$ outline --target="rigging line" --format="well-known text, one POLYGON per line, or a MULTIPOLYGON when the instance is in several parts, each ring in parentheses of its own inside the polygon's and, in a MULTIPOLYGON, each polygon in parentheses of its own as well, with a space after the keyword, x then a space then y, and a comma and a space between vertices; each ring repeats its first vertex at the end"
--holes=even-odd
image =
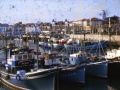
POLYGON ((93 48, 94 47, 96 46, 94 44, 88 53, 90 53, 90 52, 93 48))
MULTIPOLYGON (((100 44, 104 55, 105 57, 105 53, 103 48, 101 44, 100 42, 100 44)), ((105 60, 107 60, 106 57, 105 60)))
MULTIPOLYGON (((96 54, 99 48, 99 42, 96 50, 95 53, 96 54)), ((94 59, 95 59, 95 58, 94 57, 94 59)))
POLYGON ((119 46, 119 44, 118 43, 113 36, 111 36, 115 41, 119 46))

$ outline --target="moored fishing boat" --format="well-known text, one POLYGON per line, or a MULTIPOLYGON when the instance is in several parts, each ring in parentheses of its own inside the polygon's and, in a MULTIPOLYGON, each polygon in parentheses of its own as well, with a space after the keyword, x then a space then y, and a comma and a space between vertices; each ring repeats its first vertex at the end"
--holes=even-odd
POLYGON ((77 45, 78 47, 78 45, 75 41, 74 39, 69 39, 66 44, 64 44, 65 49, 68 50, 73 50, 74 48, 74 51, 77 45))
POLYGON ((78 53, 75 53, 72 55, 76 56, 76 60, 79 62, 82 61, 85 65, 85 71, 86 75, 98 77, 107 78, 108 72, 107 74, 108 66, 108 59, 107 61, 104 57, 100 56, 97 55, 97 56, 94 54, 89 54, 83 51, 79 51, 78 53))
POLYGON ((112 42, 111 41, 112 39, 110 38, 113 38, 117 44, 116 40, 112 37, 111 29, 111 18, 109 18, 109 43, 110 41, 109 46, 110 46, 108 51, 106 51, 106 53, 105 58, 109 60, 108 67, 108 76, 109 78, 113 78, 120 77, 120 71, 119 73, 120 67, 120 48, 116 49, 112 48, 111 45, 112 42))
POLYGON ((74 41, 74 44, 73 41, 68 41, 68 44, 64 44, 65 48, 68 50, 84 50, 84 48, 87 50, 93 49, 97 49, 98 46, 102 47, 101 46, 103 47, 101 48, 106 48, 107 46, 107 41, 103 40, 101 40, 100 43, 96 41, 92 42, 94 41, 82 41, 78 43, 74 41))
POLYGON ((84 85, 85 81, 85 65, 81 63, 84 61, 77 62, 79 61, 76 59, 77 57, 73 55, 69 55, 71 56, 69 58, 65 58, 61 61, 66 63, 63 63, 64 67, 59 73, 59 76, 60 80, 64 80, 76 82, 83 83, 84 85))
MULTIPOLYGON (((44 78, 49 77, 50 79, 49 83, 50 83, 51 86, 51 83, 53 88, 55 83, 54 80, 55 82, 55 74, 59 71, 57 70, 61 70, 62 67, 57 67, 56 69, 56 65, 58 62, 56 64, 56 59, 54 65, 53 64, 53 63, 49 65, 48 66, 45 62, 44 65, 46 67, 43 67, 39 65, 38 64, 38 53, 37 55, 36 53, 37 57, 35 61, 34 55, 35 55, 33 51, 34 50, 27 50, 23 51, 22 49, 14 47, 14 44, 12 47, 3 49, 2 51, 4 51, 5 55, 6 59, 5 57, 5 62, 3 63, 2 61, 1 66, 1 77, 8 82, 22 87, 26 86, 24 85, 23 85, 21 81, 26 82, 36 81, 36 79, 38 83, 39 80, 37 79, 42 79, 44 76, 44 78)), ((48 63, 49 61, 48 59, 47 61, 43 60, 48 63)), ((37 46, 37 53, 38 51, 38 44, 37 46)), ((43 57, 46 58, 46 56, 43 57)))
POLYGON ((57 38, 52 38, 53 43, 52 44, 54 49, 60 49, 64 48, 64 45, 60 44, 59 43, 59 39, 57 38))
MULTIPOLYGON (((46 60, 43 68, 41 65, 41 67, 37 69, 35 60, 34 59, 34 55, 33 51, 32 53, 30 53, 26 52, 28 53, 16 54, 9 56, 11 54, 9 53, 6 64, 4 65, 5 64, 1 64, 2 68, 1 66, 1 77, 7 81, 13 84, 20 86, 21 86, 25 87, 24 86, 20 84, 24 82, 29 82, 34 81, 41 82, 37 79, 44 80, 41 78, 46 78, 44 77, 48 78, 49 77, 48 81, 49 79, 51 80, 50 82, 49 80, 50 86, 52 82, 53 85, 52 86, 54 86, 55 82, 54 83, 55 79, 55 75, 57 72, 57 71, 61 69, 61 67, 57 67, 52 64, 54 63, 49 63, 49 60, 46 60), (16 84, 15 83, 16 81, 16 84)), ((56 64, 59 63, 55 61, 57 60, 53 60, 55 65, 56 64)), ((11 51, 10 49, 9 51, 11 51)), ((46 56, 45 57, 46 59, 46 56)))

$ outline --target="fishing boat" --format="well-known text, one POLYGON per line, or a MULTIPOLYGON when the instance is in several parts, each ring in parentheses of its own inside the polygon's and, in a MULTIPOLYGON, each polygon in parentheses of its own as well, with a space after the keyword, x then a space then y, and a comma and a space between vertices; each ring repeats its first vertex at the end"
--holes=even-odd
MULTIPOLYGON (((41 82, 37 79, 43 80, 43 78, 47 78, 49 77, 48 81, 49 79, 52 80, 48 82, 51 84, 52 82, 53 86, 52 84, 53 87, 55 83, 55 77, 57 76, 55 76, 58 71, 61 70, 62 67, 56 67, 59 62, 59 59, 56 59, 52 60, 46 56, 48 56, 48 54, 44 55, 44 59, 45 58, 43 61, 40 57, 39 60, 39 62, 43 65, 40 65, 38 66, 36 61, 34 57, 35 54, 32 52, 28 53, 28 52, 16 54, 12 54, 12 56, 9 51, 8 55, 6 63, 1 63, 1 77, 7 81, 13 84, 23 87, 21 85, 21 83, 34 81, 41 82), (43 63, 40 62, 45 62, 43 63), (18 83, 19 81, 19 85, 18 83), (45 67, 42 67, 43 66, 45 67), (16 84, 15 83, 16 81, 16 84)), ((52 54, 49 55, 50 56, 52 56, 52 54)), ((12 50, 8 50, 10 51, 12 50)))
POLYGON ((68 41, 65 45, 64 43, 64 48, 65 46, 66 50, 82 50, 86 49, 87 50, 92 50, 90 49, 94 50, 92 49, 97 49, 97 47, 98 47, 102 48, 100 47, 105 48, 107 47, 107 41, 105 40, 94 41, 89 39, 87 40, 86 41, 85 34, 84 32, 83 36, 84 34, 84 39, 80 41, 81 40, 77 40, 77 42, 74 37, 74 32, 75 32, 73 28, 73 37, 70 39, 68 41))
POLYGON ((62 49, 64 46, 61 42, 60 44, 60 40, 58 38, 52 37, 49 39, 40 41, 39 43, 39 47, 40 46, 47 48, 62 49))
POLYGON ((54 49, 60 49, 64 48, 64 45, 60 44, 59 45, 59 40, 61 39, 56 38, 52 38, 52 44, 54 49))
MULTIPOLYGON (((108 65, 109 61, 104 57, 105 55, 104 46, 108 45, 106 43, 106 41, 105 43, 103 39, 102 41, 99 39, 98 42, 95 42, 96 48, 97 49, 90 48, 92 49, 87 52, 86 49, 86 47, 82 53, 81 51, 81 55, 83 52, 84 56, 86 56, 85 62, 86 66, 86 75, 91 76, 93 76, 103 78, 108 78, 108 65)), ((99 35, 98 39, 99 37, 100 39, 100 33, 99 35)))
POLYGON ((87 60, 88 60, 86 63, 86 75, 98 77, 103 78, 108 78, 108 62, 110 62, 103 57, 97 56, 92 55, 94 56, 90 56, 87 60))
MULTIPOLYGON (((120 48, 115 49, 117 48, 112 48, 111 45, 112 41, 111 43, 111 38, 115 39, 112 37, 111 30, 110 31, 111 27, 111 18, 109 18, 109 29, 108 27, 109 31, 109 38, 110 44, 108 48, 109 48, 105 53, 105 55, 106 53, 105 58, 109 60, 108 67, 108 77, 111 78, 115 78, 120 76, 120 71, 119 73, 120 67, 120 48)), ((116 43, 117 43, 117 42, 116 41, 116 43)))
POLYGON ((120 48, 118 49, 113 49, 106 52, 105 58, 111 60, 116 59, 120 59, 120 48))
POLYGON ((74 44, 72 40, 71 43, 69 40, 67 44, 64 44, 64 47, 68 50, 84 50, 84 48, 87 50, 93 49, 97 49, 98 46, 102 47, 101 46, 103 47, 101 48, 106 48, 107 46, 107 41, 103 40, 100 41, 100 43, 96 41, 82 40, 82 41, 78 43, 74 41, 74 44))
POLYGON ((113 78, 118 77, 120 76, 120 71, 119 73, 120 67, 120 49, 118 48, 119 49, 115 49, 107 50, 105 54, 106 54, 105 57, 105 58, 109 60, 108 67, 108 74, 109 78, 115 77, 113 78))
POLYGON ((52 87, 54 87, 55 81, 55 76, 59 69, 60 71, 62 67, 58 66, 56 68, 57 63, 58 64, 57 60, 59 60, 55 58, 54 63, 48 63, 52 60, 47 58, 47 55, 44 55, 44 59, 40 59, 38 56, 38 41, 36 47, 37 52, 36 54, 37 60, 35 60, 34 55, 35 55, 33 50, 20 51, 22 50, 13 46, 8 48, 7 46, 4 50, 1 51, 4 51, 5 55, 5 60, 4 64, 2 61, 1 66, 1 77, 8 82, 19 86, 21 87, 25 87, 26 86, 21 86, 22 82, 20 81, 27 82, 31 82, 31 79, 35 84, 34 80, 35 82, 36 80, 48 77, 51 78, 49 82, 51 86, 51 82, 52 83, 52 87), (43 65, 38 65, 39 60, 41 62, 46 62, 44 63, 43 64, 44 67, 41 66, 43 65))
POLYGON ((80 63, 81 63, 81 60, 85 65, 85 71, 86 75, 98 77, 107 78, 108 74, 108 60, 104 58, 104 55, 102 55, 101 54, 101 49, 103 53, 104 54, 104 52, 103 48, 101 44, 101 43, 100 39, 99 41, 95 43, 96 47, 96 49, 94 49, 91 47, 91 48, 88 52, 84 43, 82 50, 81 47, 79 51, 79 52, 71 54, 75 56, 76 56, 76 60, 80 63), (94 54, 92 51, 94 50, 94 54))
POLYGON ((104 57, 97 55, 96 57, 96 54, 91 54, 84 51, 80 51, 77 53, 71 54, 77 57, 76 58, 77 62, 82 63, 86 64, 85 65, 85 74, 88 76, 93 76, 98 77, 107 78, 107 74, 108 64, 108 59, 107 61, 104 57))
POLYGON ((68 50, 73 50, 77 49, 78 51, 78 48, 76 48, 78 45, 75 41, 74 39, 70 39, 67 41, 68 42, 64 44, 65 49, 68 50))
POLYGON ((74 82, 78 82, 84 84, 85 82, 85 65, 81 63, 84 61, 77 62, 79 61, 77 59, 78 57, 74 55, 70 55, 70 57, 69 58, 65 56, 62 56, 62 60, 61 61, 64 68, 59 72, 59 76, 60 80, 65 80, 74 82))

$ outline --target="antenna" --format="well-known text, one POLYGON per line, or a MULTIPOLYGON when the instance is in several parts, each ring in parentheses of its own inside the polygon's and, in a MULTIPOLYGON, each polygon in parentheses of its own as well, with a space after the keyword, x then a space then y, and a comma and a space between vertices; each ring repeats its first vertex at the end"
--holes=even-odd
POLYGON ((111 26, 110 21, 110 17, 109 20, 109 29, 111 26))

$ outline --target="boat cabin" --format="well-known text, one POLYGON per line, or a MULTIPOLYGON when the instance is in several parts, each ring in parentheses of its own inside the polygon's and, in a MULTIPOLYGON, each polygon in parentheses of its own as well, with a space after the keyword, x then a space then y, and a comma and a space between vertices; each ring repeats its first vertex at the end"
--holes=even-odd
POLYGON ((12 56, 8 58, 7 61, 8 66, 13 67, 20 67, 29 66, 34 64, 34 58, 33 60, 34 54, 32 53, 29 54, 27 53, 23 54, 19 54, 11 55, 12 56))
POLYGON ((70 55, 69 60, 70 64, 73 65, 74 65, 84 62, 84 58, 86 57, 86 53, 85 53, 81 51, 77 53, 75 53, 70 55))
POLYGON ((114 49, 110 51, 107 51, 105 57, 107 59, 112 59, 116 58, 120 59, 120 50, 114 49))
POLYGON ((50 54, 45 54, 44 57, 45 65, 47 66, 51 65, 55 65, 59 64, 60 60, 61 59, 57 57, 57 54, 59 53, 48 53, 50 54))

